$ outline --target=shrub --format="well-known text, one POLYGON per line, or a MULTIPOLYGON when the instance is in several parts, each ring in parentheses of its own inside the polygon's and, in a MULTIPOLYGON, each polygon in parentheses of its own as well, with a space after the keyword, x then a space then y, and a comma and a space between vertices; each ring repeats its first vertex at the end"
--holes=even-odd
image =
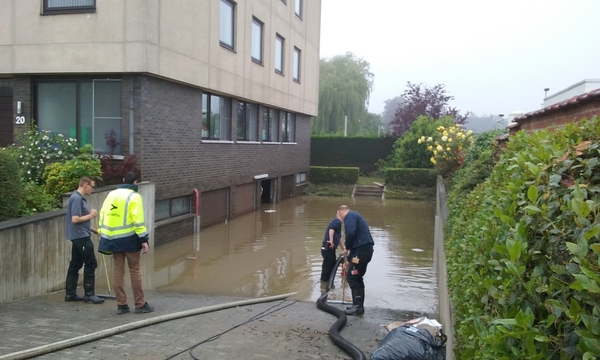
POLYGON ((590 359, 600 356, 600 330, 597 319, 600 313, 600 217, 600 119, 594 118, 552 132, 541 130, 531 134, 520 132, 511 138, 506 149, 486 181, 478 185, 467 195, 460 211, 450 217, 445 242, 449 286, 455 311, 456 357, 474 359, 590 359))
POLYGON ((23 187, 23 198, 22 205, 20 209, 20 216, 27 216, 39 213, 50 211, 61 207, 61 203, 53 195, 46 193, 45 187, 32 182, 28 182, 23 187))
POLYGON ((133 155, 126 156, 123 161, 115 160, 112 155, 100 155, 100 162, 102 175, 101 184, 103 185, 122 184, 125 173, 132 171, 136 172, 139 178, 141 178, 141 173, 136 167, 137 161, 136 154, 131 154, 133 155))
POLYGON ((22 199, 22 190, 19 175, 19 168, 16 159, 6 149, 0 149, 0 221, 8 220, 18 216, 22 199))
POLYGON ((78 184, 80 179, 85 176, 95 180, 99 180, 101 176, 100 160, 91 154, 91 147, 86 145, 79 156, 63 163, 54 163, 47 166, 44 175, 45 185, 47 193, 52 195, 55 199, 60 200, 61 194, 73 191, 78 188, 78 184))
POLYGON ((388 169, 385 173, 385 181, 386 185, 408 186, 419 187, 436 187, 438 171, 434 169, 388 169))
POLYGON ((310 166, 310 183, 315 184, 329 183, 346 184, 354 184, 358 181, 359 175, 359 167, 330 167, 310 166))
POLYGON ((441 125, 436 128, 436 133, 432 136, 422 136, 416 141, 420 144, 427 144, 427 149, 434 155, 429 159, 439 171, 444 178, 448 178, 458 169, 464 165, 467 150, 471 143, 472 130, 466 131, 459 124, 446 127, 441 125))

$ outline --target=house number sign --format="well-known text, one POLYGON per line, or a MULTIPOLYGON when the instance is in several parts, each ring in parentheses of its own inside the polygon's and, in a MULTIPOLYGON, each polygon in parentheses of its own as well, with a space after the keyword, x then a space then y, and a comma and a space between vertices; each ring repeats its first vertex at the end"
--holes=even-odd
POLYGON ((25 116, 16 116, 16 124, 25 124, 25 116))

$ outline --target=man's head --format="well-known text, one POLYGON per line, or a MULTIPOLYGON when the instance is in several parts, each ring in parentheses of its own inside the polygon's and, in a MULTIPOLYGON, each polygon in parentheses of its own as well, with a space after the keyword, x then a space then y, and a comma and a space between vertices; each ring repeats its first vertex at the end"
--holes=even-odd
POLYGON ((92 192, 95 187, 95 181, 88 177, 82 177, 79 182, 79 186, 78 191, 83 195, 88 195, 92 193, 92 192))
POLYGON ((123 179, 123 182, 131 185, 136 183, 138 179, 137 175, 134 171, 126 173, 123 179))
POLYGON ((341 218, 343 220, 348 212, 349 211, 350 211, 349 207, 345 205, 341 205, 338 209, 338 214, 341 218))

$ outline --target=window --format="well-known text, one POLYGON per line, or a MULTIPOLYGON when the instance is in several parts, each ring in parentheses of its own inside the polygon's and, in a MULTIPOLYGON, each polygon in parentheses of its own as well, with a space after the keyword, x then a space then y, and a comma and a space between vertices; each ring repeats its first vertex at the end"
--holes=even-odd
POLYGON ((235 12, 234 14, 235 5, 232 1, 226 0, 221 0, 220 7, 220 33, 219 31, 220 44, 232 50, 234 49, 234 20, 235 12))
POLYGON ((231 120, 231 114, 232 110, 231 103, 231 98, 218 96, 210 94, 202 94, 202 139, 219 140, 230 140, 231 120))
POLYGON ((187 196, 163 200, 155 202, 155 221, 163 220, 175 217, 192 213, 192 201, 191 196, 187 196))
POLYGON ((301 54, 301 50, 295 47, 294 46, 293 65, 293 80, 297 82, 300 82, 300 68, 301 54))
POLYGON ((306 182, 306 172, 301 172, 303 173, 297 173, 296 176, 296 184, 301 184, 306 182))
POLYGON ((263 62, 263 23, 257 19, 253 17, 252 24, 252 33, 251 52, 252 60, 260 64, 264 63, 263 62))
POLYGON ((95 12, 96 8, 96 0, 43 0, 43 14, 49 15, 54 14, 79 13, 91 13, 95 12))
POLYGON ((244 102, 238 102, 238 117, 237 138, 238 140, 253 141, 258 141, 258 119, 259 109, 257 104, 255 104, 244 102))
POLYGON ((303 1, 301 0, 294 0, 295 2, 295 13, 298 17, 302 18, 302 9, 303 1))
MULTIPOLYGON (((108 137, 113 136, 117 142, 121 142, 122 105, 121 92, 121 80, 90 80, 36 81, 36 115, 38 127, 42 130, 49 130, 54 133, 59 133, 65 136, 77 139, 79 145, 91 144, 96 152, 108 154, 111 150, 107 143, 108 137)), ((121 147, 119 144, 114 150, 113 154, 121 155, 121 147)))
POLYGON ((282 142, 295 142, 295 120, 296 114, 282 111, 281 114, 281 132, 282 142))
POLYGON ((262 141, 269 142, 278 142, 279 118, 279 110, 265 107, 263 113, 262 141))
POLYGON ((276 34, 275 43, 275 72, 279 74, 283 74, 284 56, 284 38, 278 34, 276 34))

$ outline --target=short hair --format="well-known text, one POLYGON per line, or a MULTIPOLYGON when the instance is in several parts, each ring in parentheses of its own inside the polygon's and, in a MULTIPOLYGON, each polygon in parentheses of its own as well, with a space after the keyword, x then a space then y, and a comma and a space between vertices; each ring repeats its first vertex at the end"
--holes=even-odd
POLYGON ((93 181, 92 179, 86 176, 84 177, 82 177, 79 182, 79 187, 81 187, 87 184, 89 184, 91 185, 93 181))
POLYGON ((124 177, 124 183, 129 184, 134 184, 135 181, 138 180, 138 177, 136 173, 132 171, 127 173, 126 173, 124 177))
POLYGON ((346 205, 341 205, 338 209, 338 211, 348 211, 350 210, 348 206, 346 205))

